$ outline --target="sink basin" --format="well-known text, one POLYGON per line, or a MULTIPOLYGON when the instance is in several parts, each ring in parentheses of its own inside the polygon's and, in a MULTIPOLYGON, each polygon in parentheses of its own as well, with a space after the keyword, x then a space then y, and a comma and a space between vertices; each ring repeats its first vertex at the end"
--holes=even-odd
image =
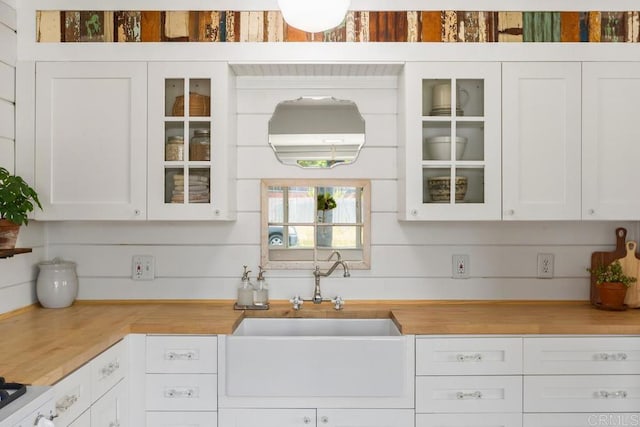
POLYGON ((312 318, 245 318, 234 332, 233 336, 368 336, 398 336, 402 334, 391 319, 354 319, 312 318))
POLYGON ((389 405, 387 407, 404 407, 413 403, 414 347, 413 337, 402 335, 391 319, 273 318, 245 318, 231 335, 218 337, 221 360, 225 365, 224 374, 221 380, 221 397, 224 404, 244 406, 259 402, 261 406, 272 400, 275 407, 286 403, 290 407, 327 404, 331 407, 341 407, 346 398, 360 399, 364 405, 389 405))

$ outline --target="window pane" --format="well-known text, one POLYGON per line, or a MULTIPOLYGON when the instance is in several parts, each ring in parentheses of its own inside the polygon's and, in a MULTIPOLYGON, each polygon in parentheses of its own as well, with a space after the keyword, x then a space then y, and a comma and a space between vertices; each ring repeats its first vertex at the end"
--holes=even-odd
POLYGON ((289 217, 287 222, 291 223, 314 223, 314 206, 315 208, 314 199, 314 187, 289 187, 288 194, 288 203, 289 201, 288 212, 289 217))
POLYGON ((317 239, 319 248, 324 248, 328 247, 336 249, 354 249, 362 247, 362 226, 345 226, 337 225, 329 226, 319 225, 317 229, 317 239))
POLYGON ((270 225, 274 223, 278 223, 282 224, 284 221, 284 189, 281 187, 271 187, 271 185, 268 189, 268 221, 270 225))

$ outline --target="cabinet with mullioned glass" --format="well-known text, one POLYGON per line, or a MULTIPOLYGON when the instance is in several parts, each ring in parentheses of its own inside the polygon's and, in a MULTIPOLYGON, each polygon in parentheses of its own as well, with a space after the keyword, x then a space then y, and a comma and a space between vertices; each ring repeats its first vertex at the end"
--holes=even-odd
POLYGON ((500 63, 411 63, 406 65, 400 81, 399 126, 399 217, 404 220, 433 220, 500 219, 501 207, 500 70, 500 63))
POLYGON ((234 151, 235 137, 231 115, 233 111, 233 77, 226 63, 149 63, 148 196, 148 219, 170 220, 175 219, 210 219, 229 220, 235 217, 235 193, 229 186, 233 181, 235 170, 234 151))

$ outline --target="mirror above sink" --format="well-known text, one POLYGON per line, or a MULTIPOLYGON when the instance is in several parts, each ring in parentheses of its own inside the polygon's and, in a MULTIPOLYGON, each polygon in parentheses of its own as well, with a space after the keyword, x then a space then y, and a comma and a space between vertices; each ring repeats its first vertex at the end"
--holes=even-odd
POLYGON ((307 168, 329 168, 339 165, 346 165, 355 161, 365 141, 365 122, 354 102, 327 96, 313 96, 284 101, 278 104, 269 122, 269 143, 275 154, 282 163, 307 168))

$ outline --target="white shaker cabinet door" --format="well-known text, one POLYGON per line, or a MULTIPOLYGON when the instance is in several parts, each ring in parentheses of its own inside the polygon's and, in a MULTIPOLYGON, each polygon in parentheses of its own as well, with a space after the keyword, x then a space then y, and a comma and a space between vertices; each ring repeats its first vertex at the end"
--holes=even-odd
POLYGON ((43 207, 42 211, 36 209, 36 218, 46 220, 132 220, 146 218, 146 81, 146 64, 133 62, 56 62, 36 64, 36 175, 35 182, 43 207))
POLYGON ((637 101, 640 97, 640 63, 606 62, 608 63, 583 63, 583 139, 582 160, 583 164, 582 213, 583 219, 604 220, 640 220, 640 199, 635 189, 638 173, 638 159, 640 159, 640 127, 638 123, 638 108, 637 101))
POLYGON ((317 427, 414 427, 414 409, 317 409, 317 427))
POLYGON ((114 387, 96 402, 91 406, 91 427, 128 427, 128 404, 129 398, 125 381, 121 381, 114 387))
POLYGON ((310 427, 316 425, 316 409, 221 409, 219 413, 219 427, 310 427))
POLYGON ((503 220, 578 220, 581 214, 581 68, 579 62, 569 63, 503 63, 502 111, 503 135, 503 220))

